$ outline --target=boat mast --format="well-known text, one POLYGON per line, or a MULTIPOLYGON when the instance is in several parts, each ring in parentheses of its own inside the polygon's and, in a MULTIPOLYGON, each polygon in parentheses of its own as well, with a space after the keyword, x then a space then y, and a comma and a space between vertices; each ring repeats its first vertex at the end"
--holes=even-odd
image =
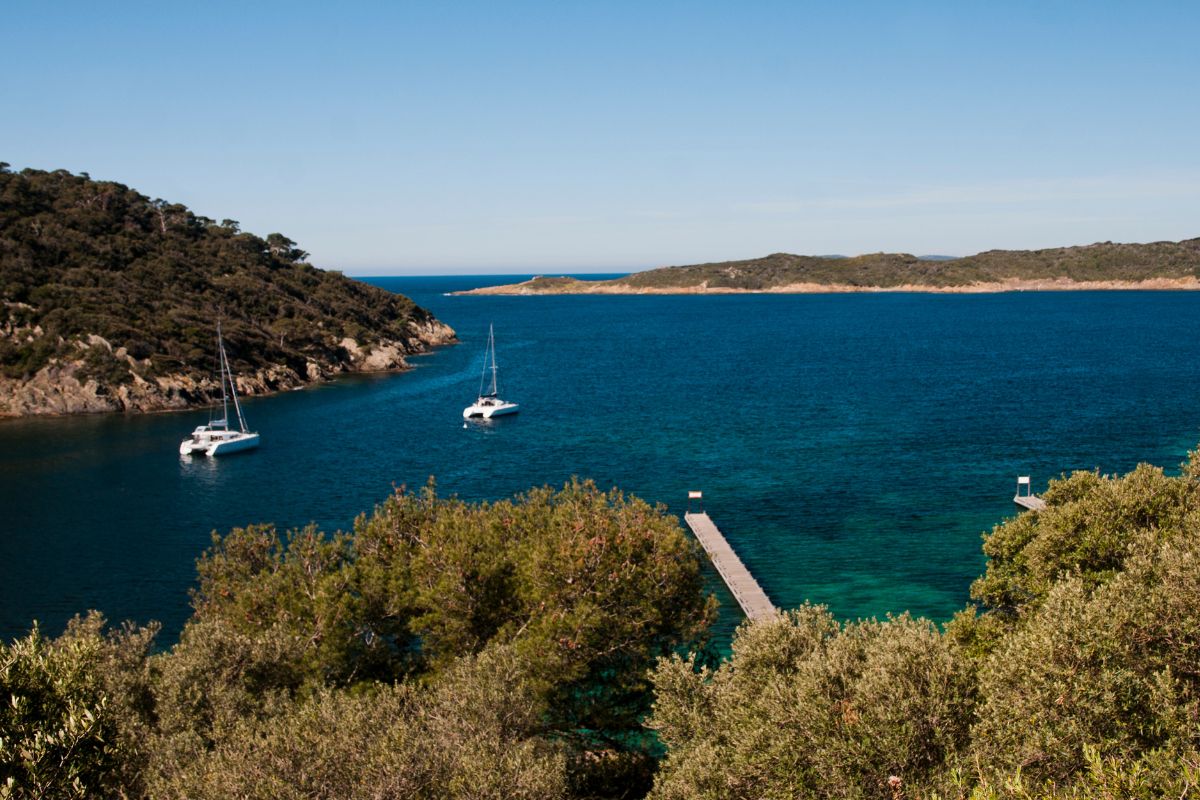
POLYGON ((238 420, 239 430, 243 433, 247 433, 247 428, 237 396, 236 389, 231 369, 221 336, 220 321, 218 321, 218 343, 221 371, 224 418, 226 431, 230 428, 228 416, 228 398, 232 398, 238 420), (228 393, 226 389, 226 382, 228 382, 228 393))
POLYGON ((498 392, 497 386, 495 353, 494 342, 494 326, 489 323, 489 336, 488 345, 485 351, 479 391, 479 397, 496 397, 498 392), (489 368, 488 362, 490 354, 491 360, 492 383, 490 394, 484 394, 484 388, 489 368))
MULTIPOLYGON (((488 356, 488 348, 485 348, 485 353, 481 373, 481 378, 478 393, 478 397, 484 397, 484 386, 486 379, 488 356)), ((490 341, 490 335, 489 337, 489 343, 490 341)))
POLYGON ((217 329, 218 337, 219 377, 221 383, 223 412, 221 421, 228 430, 228 396, 226 386, 227 362, 221 334, 221 323, 219 318, 218 321, 217 329))
POLYGON ((239 430, 243 433, 247 433, 247 427, 236 392, 236 388, 227 356, 222 347, 222 354, 225 358, 226 370, 228 377, 230 394, 232 398, 238 418, 239 430))
POLYGON ((494 329, 492 324, 489 324, 489 342, 492 358, 492 387, 491 394, 493 397, 498 396, 497 375, 497 370, 494 340, 494 329))

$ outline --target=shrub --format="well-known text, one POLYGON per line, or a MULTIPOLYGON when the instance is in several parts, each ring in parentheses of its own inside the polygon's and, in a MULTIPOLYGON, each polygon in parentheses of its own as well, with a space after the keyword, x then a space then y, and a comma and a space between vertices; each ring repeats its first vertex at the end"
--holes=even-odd
POLYGON ((537 735, 544 709, 522 680, 522 668, 510 651, 500 648, 460 659, 429 688, 421 690, 410 684, 361 687, 358 691, 322 689, 304 701, 289 705, 280 715, 265 720, 248 717, 215 748, 192 759, 173 762, 174 771, 160 775, 153 787, 155 797, 223 800, 229 797, 275 799, 325 797, 349 800, 381 798, 476 798, 556 800, 566 794, 565 760, 558 745, 537 735))
POLYGON ((838 625, 823 607, 806 606, 770 621, 744 624, 735 637, 732 658, 715 670, 697 669, 696 659, 676 656, 661 662, 654 675, 657 692, 651 724, 669 748, 652 796, 657 798, 890 797, 893 785, 925 787, 947 783, 966 748, 973 698, 971 677, 951 643, 928 622, 906 616, 838 625))
POLYGON ((1187 753, 1197 745, 1196 722, 1200 717, 1200 543, 1191 535, 1179 535, 1160 543, 1152 532, 1131 543, 1125 570, 1104 585, 1090 590, 1082 576, 1069 577, 1057 583, 1036 613, 996 649, 981 669, 981 692, 984 698, 973 734, 973 752, 984 773, 993 778, 1019 770, 1030 781, 1064 787, 1089 770, 1097 757, 1104 763, 1132 764, 1157 751, 1187 753))
POLYGON ((85 619, 76 618, 63 636, 51 642, 35 626, 28 636, 0 648, 0 797, 69 798, 136 796, 140 792, 143 736, 151 708, 145 657, 157 628, 137 629, 128 627, 103 636, 103 619, 94 614, 85 619))

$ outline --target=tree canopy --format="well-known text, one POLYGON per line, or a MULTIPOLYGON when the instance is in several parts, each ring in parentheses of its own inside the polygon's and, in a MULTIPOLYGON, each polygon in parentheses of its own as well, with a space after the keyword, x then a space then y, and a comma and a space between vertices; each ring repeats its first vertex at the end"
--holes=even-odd
POLYGON ((438 496, 432 484, 415 493, 399 490, 345 534, 251 526, 217 537, 199 562, 193 616, 171 648, 152 655, 155 627, 108 630, 97 615, 77 620, 56 640, 38 632, 0 648, 0 797, 575 798, 972 798, 1193 798, 1200 790, 1200 461, 1193 455, 1176 477, 1144 464, 1123 477, 1079 472, 1051 483, 1046 509, 1009 518, 984 537, 989 567, 972 588, 974 602, 944 627, 907 615, 839 622, 823 607, 809 605, 738 628, 730 656, 718 664, 703 644, 714 601, 704 595, 699 548, 663 509, 580 480, 499 502, 475 504, 438 496))
MULTIPOLYGON (((193 616, 169 651, 147 657, 148 632, 133 628, 107 639, 97 618, 50 644, 37 632, 0 653, 22 669, 0 674, 19 711, 48 696, 9 729, 13 752, 22 753, 92 708, 100 726, 77 734, 91 749, 64 744, 78 759, 85 792, 176 797, 238 796, 257 797, 488 797, 627 796, 630 786, 649 788, 655 744, 640 723, 651 702, 649 670, 664 654, 702 646, 716 603, 703 590, 700 549, 664 509, 584 481, 572 481, 560 489, 538 488, 507 501, 475 504, 438 496, 432 484, 417 494, 399 490, 346 533, 327 535, 313 528, 281 534, 271 526, 249 526, 218 537, 198 563, 193 616), (146 701, 114 705, 113 686, 126 694, 146 701), (63 685, 55 676, 64 670, 82 682, 63 685)), ((0 782, 10 775, 21 792, 31 792, 41 761, 7 760, 0 747, 0 782)))

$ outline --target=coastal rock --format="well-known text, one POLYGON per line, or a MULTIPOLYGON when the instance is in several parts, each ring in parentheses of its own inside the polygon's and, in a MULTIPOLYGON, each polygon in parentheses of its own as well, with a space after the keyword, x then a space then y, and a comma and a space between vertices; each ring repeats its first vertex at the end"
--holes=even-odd
POLYGON ((442 346, 456 342, 456 335, 453 329, 434 318, 430 317, 424 320, 414 320, 409 326, 415 336, 407 341, 410 348, 415 348, 421 345, 428 347, 442 346))
POLYGON ((408 366, 398 345, 391 344, 376 346, 358 365, 362 371, 380 371, 398 368, 403 368, 408 366))
POLYGON ((61 414, 90 413, 117 410, 117 400, 99 391, 99 386, 93 379, 82 383, 76 378, 74 365, 63 366, 52 364, 40 370, 28 381, 0 378, 0 414, 7 416, 22 416, 36 414, 61 414))
POLYGON ((339 345, 342 349, 346 351, 348 356, 352 362, 357 362, 362 360, 363 356, 363 350, 354 338, 347 337, 342 339, 339 345))
MULTIPOLYGON (((221 389, 216 377, 181 371, 147 379, 142 373, 150 366, 150 359, 133 359, 124 347, 116 348, 105 338, 91 334, 74 342, 74 358, 56 358, 29 378, 0 377, 0 417, 117 412, 144 412, 186 409, 219 401, 221 389), (124 383, 111 384, 87 373, 87 353, 98 347, 110 352, 114 361, 130 367, 124 383)), ((346 358, 327 362, 308 360, 303 375, 285 364, 271 364, 235 377, 238 393, 244 396, 266 395, 328 380, 339 374, 354 372, 378 372, 409 369, 407 356, 427 352, 433 347, 456 342, 454 330, 442 323, 432 319, 410 324, 410 337, 402 341, 383 341, 365 346, 348 337, 337 343, 346 358)), ((31 328, 11 329, 3 333, 24 338, 33 334, 31 328)))

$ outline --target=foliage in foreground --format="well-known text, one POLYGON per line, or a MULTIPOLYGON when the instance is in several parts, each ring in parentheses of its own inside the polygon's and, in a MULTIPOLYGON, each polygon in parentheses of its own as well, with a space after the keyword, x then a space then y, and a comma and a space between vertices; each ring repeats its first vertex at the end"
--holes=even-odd
POLYGON ((675 657, 661 664, 656 673, 658 695, 652 723, 670 750, 654 795, 661 798, 872 797, 885 795, 891 775, 928 785, 946 769, 955 766, 967 746, 973 691, 967 664, 956 655, 954 646, 926 621, 903 616, 883 622, 867 621, 840 626, 824 608, 805 606, 769 621, 741 628, 731 657, 714 672, 694 669, 694 660, 675 657))
POLYGON ((0 649, 0 797, 67 798, 137 795, 143 783, 138 769, 144 755, 141 738, 145 731, 142 721, 152 702, 148 689, 147 654, 157 628, 137 629, 126 627, 105 635, 103 618, 93 614, 84 619, 76 618, 60 638, 50 641, 35 627, 28 636, 0 649))
POLYGON ((543 706, 521 677, 521 667, 508 648, 499 648, 463 658, 429 687, 419 688, 413 684, 375 685, 354 693, 321 688, 306 701, 285 707, 279 715, 265 720, 243 719, 213 748, 199 750, 187 765, 165 764, 155 783, 154 796, 220 800, 231 797, 277 800, 312 798, 524 798, 550 800, 567 796, 565 748, 541 734, 543 706))
POLYGON ((699 646, 715 602, 703 593, 698 548, 660 507, 574 481, 558 491, 537 488, 511 501, 477 505, 437 497, 431 485, 418 495, 398 492, 346 534, 326 536, 312 529, 281 536, 269 526, 240 529, 217 541, 199 563, 194 615, 170 652, 146 656, 153 630, 129 630, 106 636, 93 616, 51 644, 38 633, 3 650, 3 697, 19 714, 1 718, 0 778, 20 797, 492 797, 625 796, 630 787, 648 787, 653 762, 640 718, 650 703, 648 671, 658 657, 684 646, 699 646))
POLYGON ((661 798, 823 798, 962 797, 1144 798, 1200 796, 1200 487, 1194 455, 1179 478, 1145 465, 1118 479, 1082 472, 1051 484, 1043 512, 1026 513, 999 526, 984 540, 990 565, 971 590, 978 605, 963 611, 941 635, 926 622, 908 618, 838 624, 821 608, 805 607, 767 623, 740 628, 730 659, 713 672, 679 656, 662 662, 655 673, 657 699, 651 723, 669 746, 652 795, 661 798))
POLYGON ((400 491, 343 536, 247 527, 219 540, 200 562, 194 616, 171 651, 148 657, 153 628, 105 632, 99 617, 80 620, 54 642, 35 632, 0 652, 0 792, 19 797, 564 797, 749 798, 1094 799, 1200 797, 1200 465, 1194 456, 1177 478, 1145 465, 1120 478, 1079 472, 1050 485, 1046 510, 1010 519, 985 537, 988 571, 971 587, 974 601, 943 630, 909 615, 845 623, 812 605, 738 629, 730 659, 715 667, 695 652, 713 610, 702 594, 697 549, 662 510, 585 483, 532 491, 513 501, 480 506, 400 491), (656 755, 649 730, 666 750, 656 755))

